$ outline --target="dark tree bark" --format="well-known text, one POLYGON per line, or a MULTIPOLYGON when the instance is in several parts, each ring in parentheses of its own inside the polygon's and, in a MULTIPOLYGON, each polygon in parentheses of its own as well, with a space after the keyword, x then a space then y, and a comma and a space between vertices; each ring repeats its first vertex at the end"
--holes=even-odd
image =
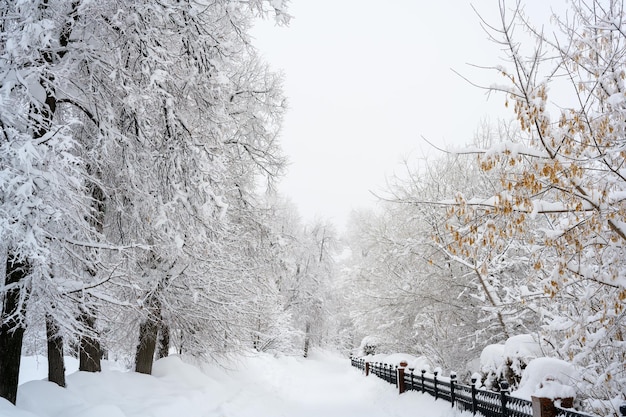
POLYGON ((17 259, 14 253, 9 252, 6 267, 5 287, 11 287, 4 294, 0 319, 0 396, 15 404, 16 400, 22 346, 25 327, 22 320, 26 311, 26 298, 28 298, 28 289, 24 286, 24 282, 30 271, 30 267, 27 262, 17 259))
POLYGON ((159 326, 155 319, 152 317, 148 317, 145 321, 141 323, 139 331, 139 342, 137 347, 135 369, 136 372, 147 374, 151 374, 155 351, 159 326))
POLYGON ((79 318, 89 333, 95 336, 85 335, 81 337, 79 349, 79 371, 96 372, 101 372, 101 365, 102 351, 95 326, 95 315, 90 311, 84 311, 79 318))
POLYGON ((306 325, 305 333, 304 350, 304 357, 307 358, 308 356, 309 347, 310 343, 310 330, 311 326, 310 322, 307 322, 306 325))
POLYGON ((170 340, 170 333, 169 326, 165 325, 166 324, 161 323, 159 331, 159 348, 157 354, 157 358, 160 359, 169 356, 170 340))
MULTIPOLYGON (((6 289, 2 301, 2 309, 0 317, 0 396, 15 404, 17 391, 22 344, 25 327, 23 321, 26 311, 26 304, 29 294, 29 289, 25 281, 29 274, 31 267, 27 258, 22 258, 10 250, 7 257, 6 273, 4 284, 6 289)), ((53 84, 55 76, 49 71, 43 71, 39 80, 46 93, 43 105, 31 101, 31 113, 27 124, 36 142, 50 132, 51 124, 56 112, 58 104, 53 84)), ((78 18, 77 12, 80 2, 75 0, 68 14, 68 18, 61 31, 58 38, 58 48, 40 51, 40 57, 45 64, 52 65, 66 54, 73 26, 78 18)), ((43 14, 48 7, 48 1, 40 2, 38 7, 43 14)))
POLYGON ((47 350, 48 362, 48 380, 55 383, 61 387, 66 387, 64 362, 63 355, 63 339, 59 332, 59 327, 56 321, 51 315, 46 315, 47 350))

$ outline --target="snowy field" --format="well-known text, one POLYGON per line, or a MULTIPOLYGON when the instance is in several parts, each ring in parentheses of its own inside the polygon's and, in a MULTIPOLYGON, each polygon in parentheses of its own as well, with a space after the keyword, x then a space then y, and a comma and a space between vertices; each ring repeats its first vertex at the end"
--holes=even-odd
POLYGON ((75 372, 76 362, 68 363, 67 390, 39 379, 45 378, 47 366, 44 359, 24 358, 20 381, 26 381, 19 387, 17 408, 0 398, 0 417, 175 417, 180 416, 193 417, 374 417, 408 416, 419 417, 456 417, 466 414, 451 409, 450 404, 412 391, 399 396, 394 387, 372 376, 366 378, 357 369, 350 367, 349 360, 327 352, 314 352, 311 358, 275 357, 268 355, 252 355, 230 362, 227 367, 207 366, 202 373, 197 367, 183 363, 176 355, 156 362, 151 376, 109 369, 97 374, 75 372))

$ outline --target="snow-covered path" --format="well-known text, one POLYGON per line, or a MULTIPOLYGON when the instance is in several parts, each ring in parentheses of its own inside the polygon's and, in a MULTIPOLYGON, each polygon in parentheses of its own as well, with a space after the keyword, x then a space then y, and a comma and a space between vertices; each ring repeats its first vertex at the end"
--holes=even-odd
POLYGON ((327 352, 315 352, 310 359, 261 355, 242 357, 227 365, 228 369, 216 366, 205 366, 202 373, 195 367, 184 363, 176 356, 156 362, 152 377, 131 372, 105 371, 99 374, 75 373, 68 376, 68 389, 63 389, 44 381, 33 381, 20 386, 17 408, 0 399, 0 415, 4 417, 179 417, 364 417, 396 417, 403 416, 426 417, 451 417, 460 415, 446 403, 412 391, 399 396, 394 387, 372 376, 366 377, 350 366, 348 360, 327 352))
POLYGON ((436 402, 430 397, 415 393, 408 393, 399 397, 395 387, 387 384, 373 376, 365 378, 358 370, 350 367, 347 359, 327 354, 317 353, 307 360, 296 358, 282 358, 278 360, 282 366, 276 366, 276 360, 265 361, 255 360, 249 365, 251 377, 249 381, 234 398, 223 406, 223 417, 242 417, 283 416, 314 417, 325 416, 360 417, 364 416, 381 417, 408 415, 419 416, 423 411, 427 411, 424 416, 434 417, 453 416, 449 403, 436 402))

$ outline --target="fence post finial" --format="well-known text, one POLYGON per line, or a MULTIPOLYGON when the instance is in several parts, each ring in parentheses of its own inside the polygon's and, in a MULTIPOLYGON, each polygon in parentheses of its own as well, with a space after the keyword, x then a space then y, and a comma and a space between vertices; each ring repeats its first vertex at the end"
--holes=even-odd
POLYGON ((477 390, 476 386, 478 381, 478 379, 474 374, 471 379, 472 385, 471 383, 471 388, 472 408, 472 414, 476 416, 478 406, 477 401, 477 390))
POLYGON ((501 406, 501 410, 502 410, 501 414, 503 417, 507 417, 508 413, 507 404, 507 397, 509 393, 509 384, 506 380, 502 380, 500 384, 501 406))

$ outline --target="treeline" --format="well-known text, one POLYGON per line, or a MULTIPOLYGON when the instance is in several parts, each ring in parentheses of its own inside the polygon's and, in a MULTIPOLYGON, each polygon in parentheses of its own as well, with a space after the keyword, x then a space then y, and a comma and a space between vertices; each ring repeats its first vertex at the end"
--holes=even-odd
POLYGON ((259 184, 266 182, 269 190, 286 165, 277 140, 285 105, 280 78, 259 59, 248 34, 253 19, 271 17, 284 24, 290 17, 279 1, 136 1, 32 0, 0 3, 0 247, 6 271, 0 285, 0 395, 15 403, 20 360, 26 332, 29 347, 46 340, 51 380, 64 387, 63 349, 80 357, 80 370, 99 371, 103 356, 134 357, 134 369, 150 374, 154 358, 176 351, 196 355, 208 355, 242 348, 300 350, 319 339, 326 278, 331 272, 334 231, 322 222, 304 227, 289 204, 259 192, 259 184))

